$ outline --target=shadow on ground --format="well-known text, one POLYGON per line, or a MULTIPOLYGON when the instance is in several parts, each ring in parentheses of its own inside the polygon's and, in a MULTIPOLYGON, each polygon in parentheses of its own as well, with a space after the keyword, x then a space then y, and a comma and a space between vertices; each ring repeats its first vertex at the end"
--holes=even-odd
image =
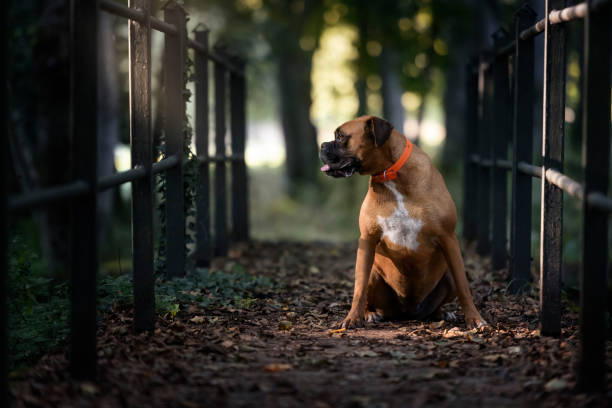
MULTIPOLYGON (((99 378, 97 384, 73 382, 68 379, 66 358, 62 355, 46 356, 22 378, 11 384, 16 406, 143 406, 175 407, 226 406, 289 407, 293 406, 324 407, 463 406, 606 406, 612 389, 612 381, 608 380, 608 394, 590 396, 573 393, 575 359, 578 348, 577 314, 568 310, 564 312, 562 336, 558 339, 540 337, 537 330, 537 299, 534 291, 524 298, 505 294, 506 281, 503 274, 490 272, 487 263, 470 254, 465 257, 477 307, 491 324, 490 331, 466 331, 462 313, 456 323, 407 321, 387 322, 348 332, 333 332, 329 329, 344 317, 350 305, 355 247, 326 243, 294 244, 253 243, 233 250, 229 259, 216 259, 214 267, 224 269, 235 263, 241 264, 247 272, 272 278, 279 284, 276 289, 266 289, 246 308, 229 307, 205 310, 193 305, 174 317, 160 317, 155 333, 134 335, 131 330, 130 310, 103 315, 99 327, 99 378)), ((451 304, 447 310, 459 312, 458 304, 451 304)))

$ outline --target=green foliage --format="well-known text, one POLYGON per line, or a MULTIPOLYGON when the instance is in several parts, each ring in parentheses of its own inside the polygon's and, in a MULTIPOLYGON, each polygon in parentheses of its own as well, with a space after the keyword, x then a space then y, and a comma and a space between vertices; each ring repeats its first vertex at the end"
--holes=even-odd
POLYGON ((183 278, 176 278, 156 287, 156 299, 160 304, 159 312, 168 312, 167 305, 183 305, 196 303, 202 308, 223 307, 247 308, 253 303, 254 299, 259 293, 267 291, 273 287, 272 281, 265 277, 255 277, 243 271, 238 265, 233 272, 210 271, 205 269, 199 269, 191 271, 183 278))
POLYGON ((11 242, 9 248, 9 266, 8 270, 9 288, 8 317, 9 343, 10 369, 14 369, 33 360, 45 351, 55 349, 63 343, 68 333, 68 314, 69 306, 67 284, 52 284, 52 279, 45 275, 44 269, 33 267, 39 260, 37 255, 24 244, 20 238, 14 238, 11 242))
MULTIPOLYGON (((236 266, 233 272, 210 271, 206 269, 195 269, 189 272, 185 277, 177 278, 167 281, 159 279, 156 281, 155 294, 156 311, 160 314, 168 313, 174 316, 187 305, 196 304, 203 308, 220 307, 227 307, 248 308, 253 302, 256 295, 273 287, 272 281, 264 277, 255 277, 243 271, 240 266, 236 266)), ((132 277, 125 275, 117 277, 104 277, 99 284, 99 309, 105 312, 132 306, 133 300, 133 294, 132 277)))
MULTIPOLYGON (((185 242, 185 255, 189 252, 188 246, 194 243, 195 225, 193 221, 196 215, 195 206, 198 178, 198 162, 196 154, 191 149, 193 138, 193 129, 190 123, 190 117, 184 108, 183 127, 183 177, 184 199, 184 212, 187 220, 185 242)), ((159 216, 160 231, 157 248, 157 255, 155 261, 155 269, 159 275, 165 271, 166 254, 166 219, 165 215, 166 207, 166 179, 164 173, 160 173, 155 179, 158 202, 157 208, 159 216)), ((185 70, 183 74, 183 93, 185 105, 190 102, 192 94, 187 85, 193 79, 195 65, 189 53, 185 53, 185 70)), ((165 136, 162 132, 160 139, 161 145, 156 147, 156 154, 163 158, 167 157, 165 136)), ((192 269, 194 264, 188 264, 186 269, 192 269)), ((190 258, 186 257, 189 263, 190 258)))
MULTIPOLYGON (((14 238, 9 249, 9 353, 10 357, 9 370, 14 371, 33 363, 42 354, 55 351, 64 345, 69 333, 69 293, 67 284, 55 282, 45 274, 47 269, 36 267, 39 257, 23 243, 20 238, 14 238)), ((173 317, 188 305, 197 305, 203 308, 231 307, 240 309, 249 308, 260 294, 274 288, 272 281, 264 277, 255 277, 247 273, 238 265, 230 272, 211 271, 202 269, 190 271, 184 278, 177 278, 170 281, 160 279, 156 281, 155 293, 156 312, 163 315, 167 314, 173 317)), ((102 313, 131 308, 133 303, 133 285, 131 276, 123 274, 118 276, 107 275, 100 277, 98 285, 98 311, 102 313)))

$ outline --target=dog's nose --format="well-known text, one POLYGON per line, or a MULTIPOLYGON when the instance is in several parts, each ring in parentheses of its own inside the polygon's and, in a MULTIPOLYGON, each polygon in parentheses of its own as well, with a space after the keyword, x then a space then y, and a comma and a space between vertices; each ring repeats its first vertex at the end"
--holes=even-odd
POLYGON ((326 151, 326 152, 328 151, 331 144, 330 142, 325 142, 321 144, 321 151, 326 151))

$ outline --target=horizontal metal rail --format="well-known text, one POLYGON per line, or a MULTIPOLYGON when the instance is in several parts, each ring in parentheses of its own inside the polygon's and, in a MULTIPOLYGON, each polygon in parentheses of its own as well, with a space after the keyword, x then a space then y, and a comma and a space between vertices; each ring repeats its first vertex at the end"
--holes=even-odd
POLYGON ((171 156, 167 157, 158 162, 152 164, 152 172, 153 174, 157 174, 174 167, 179 164, 179 158, 176 154, 171 156))
POLYGON ((517 165, 518 170, 523 173, 538 178, 542 179, 542 168, 538 166, 532 165, 528 163, 524 162, 519 162, 517 165))
POLYGON ((98 185, 98 191, 103 191, 110 188, 145 177, 146 175, 146 168, 139 166, 134 167, 134 168, 107 176, 100 179, 98 185))
POLYGON ((496 167, 508 170, 512 170, 512 162, 508 160, 502 159, 497 159, 495 163, 495 167, 496 167))
POLYGON ((560 172, 556 170, 550 168, 546 170, 546 180, 555 185, 565 192, 576 198, 582 200, 584 197, 584 191, 583 187, 580 183, 560 172))
MULTIPOLYGON (((585 2, 560 10, 554 10, 550 12, 548 17, 551 25, 562 23, 585 17, 587 12, 587 3, 585 2)), ((546 23, 546 19, 541 19, 534 25, 520 33, 520 39, 525 40, 537 35, 544 31, 546 23)), ((594 11, 611 0, 599 0, 594 2, 593 3, 592 7, 594 11)))
MULTIPOLYGON (((129 7, 111 0, 100 0, 100 8, 106 12, 142 23, 146 23, 146 15, 143 10, 131 8, 129 7)), ((173 36, 178 34, 177 28, 173 25, 165 22, 153 16, 150 16, 150 20, 151 28, 156 30, 173 36)))
MULTIPOLYGON (((498 159, 495 164, 492 159, 487 159, 481 160, 478 154, 472 154, 470 157, 472 162, 482 167, 496 167, 512 171, 512 163, 508 160, 502 159, 498 159)), ((521 173, 529 175, 537 178, 541 178, 541 167, 536 166, 525 162, 518 162, 518 169, 521 173)))
POLYGON ((236 155, 222 156, 224 155, 206 156, 208 157, 202 156, 198 156, 197 159, 200 163, 217 163, 229 161, 240 161, 244 160, 244 155, 242 154, 234 154, 236 155))
POLYGON ((497 56, 503 56, 514 53, 516 44, 514 40, 513 40, 503 47, 497 50, 497 56))
MULTIPOLYGON (((554 10, 549 15, 550 25, 558 24, 585 17, 587 10, 587 6, 586 2, 585 2, 560 10, 554 10)), ((544 31, 545 27, 545 19, 542 19, 528 29, 523 30, 520 34, 520 39, 525 40, 537 35, 544 31)), ((513 41, 496 51, 497 56, 503 56, 511 54, 515 51, 516 43, 513 41)), ((601 0, 593 2, 593 7, 595 10, 611 0, 601 0)))
POLYGON ((34 207, 54 201, 81 195, 85 194, 89 189, 89 184, 84 181, 76 181, 71 183, 53 187, 39 189, 14 197, 9 197, 8 204, 9 211, 12 211, 21 209, 34 207))
MULTIPOLYGON (((109 13, 146 24, 146 15, 144 11, 139 9, 131 8, 125 5, 116 2, 112 0, 100 0, 100 5, 101 9, 109 13)), ((204 45, 188 37, 187 45, 197 51, 205 54, 207 58, 216 63, 220 64, 230 71, 240 75, 244 75, 244 71, 238 67, 227 58, 211 50, 207 51, 204 45)), ((161 20, 151 15, 150 20, 151 28, 170 35, 177 35, 178 32, 176 27, 161 20)))
POLYGON ((587 197, 587 202, 590 206, 598 209, 603 211, 612 212, 612 198, 608 197, 600 192, 590 192, 587 197))
MULTIPOLYGON (((72 183, 63 185, 36 190, 13 197, 9 198, 9 202, 8 207, 10 211, 38 206, 56 200, 73 197, 86 193, 89 185, 83 181, 77 181, 72 183)), ((131 169, 113 174, 100 179, 97 187, 98 191, 102 191, 142 178, 146 177, 146 170, 142 167, 138 166, 131 169)), ((171 156, 152 164, 152 173, 157 174, 174 167, 179 163, 178 156, 171 156)), ((210 163, 230 161, 241 161, 245 158, 243 154, 235 154, 237 155, 222 156, 198 157, 198 161, 202 163, 210 163)))
MULTIPOLYGON (((584 188, 579 182, 562 173, 552 169, 547 169, 546 174, 546 179, 553 184, 571 196, 580 200, 584 200, 584 188)), ((612 212, 612 198, 608 197, 600 192, 593 192, 588 195, 587 203, 591 206, 603 211, 612 212)), ((495 167, 512 171, 512 164, 510 160, 500 159, 494 161, 490 159, 480 159, 480 156, 474 153, 470 157, 472 162, 482 167, 495 167)), ((537 178, 542 178, 542 167, 537 166, 524 162, 519 162, 517 166, 519 171, 524 174, 537 178)))

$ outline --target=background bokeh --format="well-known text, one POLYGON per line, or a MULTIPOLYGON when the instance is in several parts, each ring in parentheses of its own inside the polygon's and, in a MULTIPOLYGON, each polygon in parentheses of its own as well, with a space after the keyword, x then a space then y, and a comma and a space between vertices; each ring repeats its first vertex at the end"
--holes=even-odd
MULTIPOLYGON (((521 3, 515 0, 209 0, 205 1, 185 0, 184 5, 189 14, 188 32, 201 25, 210 30, 210 44, 247 59, 248 101, 248 138, 245 158, 249 167, 251 232, 254 240, 353 241, 358 237, 356 218, 367 187, 367 178, 358 176, 342 180, 327 178, 319 172, 318 143, 331 139, 335 127, 360 114, 382 115, 429 154, 443 174, 459 209, 463 206, 461 200, 464 82, 466 60, 491 44, 491 36, 500 26, 511 33, 513 13, 521 3)), ((13 173, 12 191, 17 192, 30 185, 53 185, 65 180, 68 137, 68 0, 24 1, 10 3, 10 89, 13 173)), ((100 18, 100 174, 129 169, 127 24, 125 20, 102 14, 100 18)), ((66 215, 60 207, 23 215, 11 225, 12 235, 38 255, 33 267, 62 278, 61 260, 66 257, 66 215)), ((100 196, 102 259, 102 273, 118 274, 131 271, 129 184, 100 196)), ((580 70, 582 22, 569 26, 569 52, 568 56, 566 172, 580 181, 580 70)), ((574 271, 579 257, 580 228, 579 203, 568 198, 565 206, 564 253, 567 271, 574 271)), ((161 132, 159 108, 163 35, 153 33, 153 130, 161 132)), ((540 100, 535 98, 534 162, 539 164, 541 111, 540 100)), ((536 41, 536 96, 541 93, 543 49, 541 39, 536 41)), ((534 256, 538 255, 539 204, 533 200, 534 256)), ((545 0, 531 0, 530 4, 541 17, 545 0)), ((162 18, 162 1, 152 1, 154 14, 162 18)), ((214 151, 214 123, 211 119, 211 155, 214 151)), ((576 285, 573 272, 569 274, 565 282, 576 285)), ((539 197, 539 183, 534 182, 534 197, 539 197)), ((194 118, 193 103, 188 104, 189 115, 194 118)))

